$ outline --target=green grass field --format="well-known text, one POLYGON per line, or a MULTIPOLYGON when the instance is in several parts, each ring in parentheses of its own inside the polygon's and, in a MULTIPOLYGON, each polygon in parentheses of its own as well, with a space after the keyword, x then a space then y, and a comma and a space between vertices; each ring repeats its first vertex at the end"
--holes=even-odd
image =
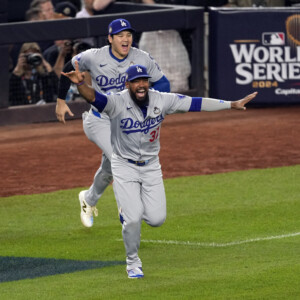
POLYGON ((142 260, 145 278, 138 280, 128 279, 125 270, 125 252, 121 237, 121 227, 118 218, 116 205, 111 187, 106 191, 98 205, 99 215, 93 228, 89 229, 83 227, 80 223, 78 193, 82 188, 37 195, 0 198, 0 299, 124 299, 287 299, 300 299, 300 165, 296 166, 261 170, 254 170, 203 176, 187 177, 165 180, 168 209, 167 221, 161 228, 152 228, 144 223, 142 229, 142 240, 139 255, 142 260))

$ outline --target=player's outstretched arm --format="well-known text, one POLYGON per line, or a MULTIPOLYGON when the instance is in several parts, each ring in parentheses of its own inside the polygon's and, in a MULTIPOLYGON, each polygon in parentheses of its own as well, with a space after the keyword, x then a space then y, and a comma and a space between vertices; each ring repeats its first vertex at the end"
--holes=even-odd
POLYGON ((79 62, 75 61, 75 71, 67 72, 69 73, 61 72, 61 74, 69 78, 72 82, 76 84, 81 95, 90 103, 95 101, 95 89, 88 85, 85 81, 85 72, 80 72, 79 69, 78 63, 79 62))
POLYGON ((242 110, 246 110, 246 109, 245 105, 250 101, 256 97, 257 93, 258 92, 254 92, 254 93, 248 95, 242 99, 235 101, 231 101, 231 108, 233 109, 242 110))

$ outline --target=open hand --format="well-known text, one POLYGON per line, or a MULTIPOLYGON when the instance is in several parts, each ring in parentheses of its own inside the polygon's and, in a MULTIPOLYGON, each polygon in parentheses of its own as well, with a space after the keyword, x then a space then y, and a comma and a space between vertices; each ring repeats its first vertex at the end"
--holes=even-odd
POLYGON ((61 74, 69 78, 73 83, 77 84, 84 81, 85 76, 85 72, 80 72, 79 70, 78 61, 75 61, 75 71, 67 72, 69 73, 61 72, 61 74))
POLYGON ((232 101, 231 104, 231 108, 239 110, 246 110, 246 109, 245 105, 254 98, 255 98, 258 93, 259 92, 255 92, 253 93, 248 95, 242 99, 236 101, 232 101))

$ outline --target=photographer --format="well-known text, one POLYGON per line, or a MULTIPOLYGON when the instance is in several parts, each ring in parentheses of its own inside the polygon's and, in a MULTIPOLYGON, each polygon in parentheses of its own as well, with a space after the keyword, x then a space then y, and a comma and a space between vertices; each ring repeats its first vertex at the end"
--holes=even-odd
MULTIPOLYGON (((56 40, 53 45, 44 50, 43 55, 50 64, 58 77, 60 77, 62 69, 66 62, 68 62, 72 57, 72 51, 73 41, 69 40, 56 40)), ((77 7, 72 3, 68 1, 61 1, 56 3, 54 10, 56 18, 63 19, 67 19, 74 18, 77 12, 77 7)))
POLYGON ((41 50, 37 43, 24 43, 21 48, 18 58, 17 64, 10 77, 9 84, 9 97, 10 105, 40 104, 47 102, 54 102, 57 96, 57 90, 58 78, 50 65, 41 54, 41 50))
POLYGON ((73 46, 73 41, 69 40, 57 40, 54 45, 44 52, 44 56, 53 68, 54 71, 58 77, 59 79, 61 75, 61 73, 66 62, 70 60, 72 58, 73 46))

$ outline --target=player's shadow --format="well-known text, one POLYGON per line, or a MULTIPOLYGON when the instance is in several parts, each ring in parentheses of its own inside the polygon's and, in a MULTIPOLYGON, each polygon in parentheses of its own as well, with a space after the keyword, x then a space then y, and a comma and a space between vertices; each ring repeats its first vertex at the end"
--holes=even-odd
POLYGON ((0 256, 0 283, 3 282, 19 280, 26 279, 30 279, 38 277, 54 275, 86 270, 118 265, 123 265, 126 263, 123 261, 86 261, 72 260, 60 259, 42 258, 20 257, 10 257, 0 256))

